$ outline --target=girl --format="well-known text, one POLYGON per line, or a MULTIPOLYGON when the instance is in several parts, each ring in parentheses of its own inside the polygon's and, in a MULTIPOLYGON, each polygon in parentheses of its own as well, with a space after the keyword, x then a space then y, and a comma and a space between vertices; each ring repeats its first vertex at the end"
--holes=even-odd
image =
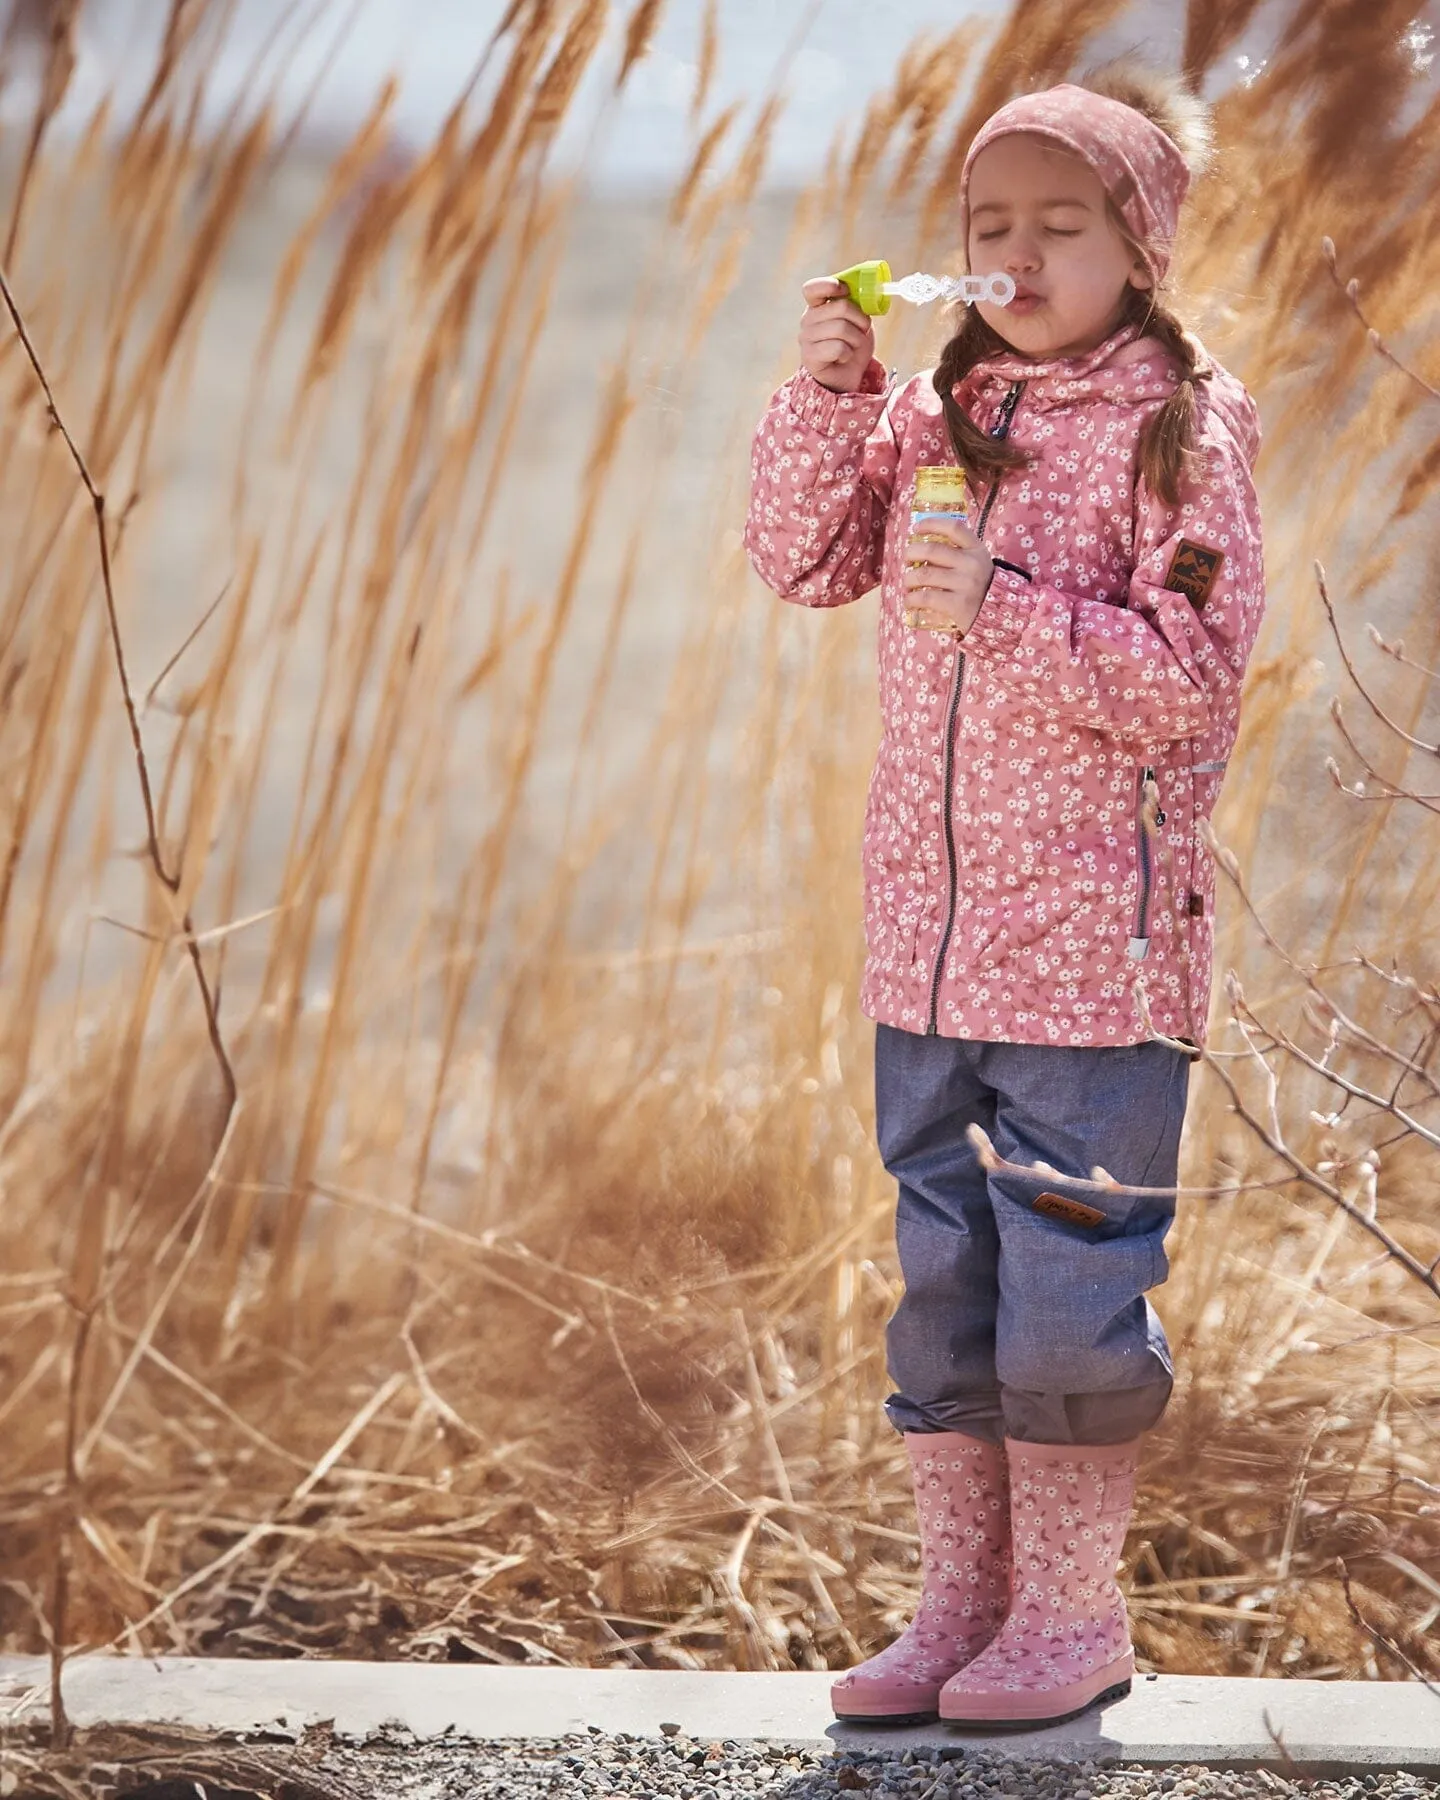
POLYGON ((1196 832, 1212 811, 1237 726, 1241 682, 1265 604, 1260 525, 1251 471, 1260 436, 1251 398, 1166 308, 1163 290, 1182 198, 1208 147, 1207 109, 1176 82, 1124 68, 1011 100, 985 123, 968 151, 957 200, 969 271, 1015 278, 1015 303, 972 307, 933 370, 897 388, 874 357, 871 323, 833 280, 806 283, 801 370, 776 393, 755 439, 747 549, 762 578, 786 600, 833 607, 880 586, 878 649, 883 733, 867 799, 865 1012, 875 1021, 878 1148, 899 1185, 896 1234, 905 1292, 887 1330, 888 1418, 904 1434, 914 1480, 924 1575, 918 1614, 897 1642, 834 1683, 841 1718, 1047 1725, 1129 1690, 1133 1661, 1124 1599, 1114 1579, 1131 1510, 1138 1438, 1163 1415, 1174 1379, 1165 1332, 1144 1294, 1164 1280, 1173 1201, 1139 1190, 1174 1187, 1191 1058, 1203 1041, 1210 985, 1214 875, 1196 832), (910 527, 916 467, 949 463, 965 470, 977 516, 910 527), (979 1124, 1009 1167, 987 1175, 965 1134, 979 1124), (1126 1188, 1074 1189, 1099 1164, 1126 1188))

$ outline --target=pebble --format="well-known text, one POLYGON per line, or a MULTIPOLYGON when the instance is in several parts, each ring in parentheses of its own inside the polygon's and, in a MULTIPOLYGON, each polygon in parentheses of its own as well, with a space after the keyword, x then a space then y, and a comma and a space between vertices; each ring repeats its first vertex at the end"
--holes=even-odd
POLYGON ((319 1760, 318 1768, 344 1776, 355 1793, 385 1795, 387 1800, 1222 1800, 1440 1800, 1440 1783, 1403 1770, 1321 1779, 1288 1776, 1278 1770, 1224 1771, 1192 1765, 1146 1767, 1105 1758, 1075 1764, 1022 1760, 960 1745, 886 1752, 690 1739, 677 1724, 665 1723, 654 1738, 591 1728, 560 1740, 491 1740, 437 1739, 402 1745, 387 1737, 360 1745, 332 1742, 319 1760))

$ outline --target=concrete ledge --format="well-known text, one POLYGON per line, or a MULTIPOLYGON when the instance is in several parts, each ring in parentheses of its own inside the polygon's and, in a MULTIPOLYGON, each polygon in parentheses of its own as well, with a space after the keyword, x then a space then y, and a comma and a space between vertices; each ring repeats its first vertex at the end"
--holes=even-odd
MULTIPOLYGON (((1129 1698, 1051 1730, 984 1737, 943 1725, 901 1729, 841 1727, 829 1709, 830 1675, 540 1669, 473 1665, 289 1660, 272 1661, 86 1656, 68 1662, 63 1682, 66 1708, 75 1724, 175 1724, 222 1732, 290 1731, 329 1720, 341 1736, 362 1740, 386 1725, 407 1729, 417 1737, 556 1738, 590 1727, 656 1737, 663 1722, 698 1740, 755 1740, 845 1748, 970 1747, 1062 1761, 1105 1758, 1150 1765, 1191 1762, 1220 1768, 1299 1765, 1308 1773, 1327 1775, 1387 1768, 1440 1776, 1440 1698, 1421 1684, 1166 1676, 1139 1677, 1129 1698)), ((0 1726, 45 1719, 49 1670, 43 1658, 0 1658, 0 1726)))

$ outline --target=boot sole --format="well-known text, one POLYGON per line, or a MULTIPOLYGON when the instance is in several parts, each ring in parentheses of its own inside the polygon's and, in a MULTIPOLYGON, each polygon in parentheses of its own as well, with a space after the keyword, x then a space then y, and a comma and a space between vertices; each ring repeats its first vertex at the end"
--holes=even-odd
POLYGON ((836 1720, 845 1724, 893 1727, 932 1724, 938 1721, 939 1715, 936 1709, 903 1713, 845 1713, 834 1711, 836 1720))
POLYGON ((1097 1706, 1128 1696, 1132 1690, 1132 1679, 1128 1677, 1104 1689, 1075 1707, 1056 1713, 1030 1717, 976 1718, 954 1718, 941 1714, 942 1722, 957 1729, 966 1731, 1015 1732, 1035 1731, 1070 1721, 1097 1706))

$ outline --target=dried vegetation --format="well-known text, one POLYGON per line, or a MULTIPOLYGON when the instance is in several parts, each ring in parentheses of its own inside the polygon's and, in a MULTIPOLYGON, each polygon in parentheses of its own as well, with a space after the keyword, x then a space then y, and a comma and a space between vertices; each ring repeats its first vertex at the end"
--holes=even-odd
MULTIPOLYGON (((191 521, 167 498, 184 404, 237 240, 293 155, 264 67, 220 131, 201 137, 196 104, 229 9, 179 5, 141 114, 62 143, 46 126, 69 75, 61 32, 28 144, 7 171, 13 323, 0 344, 6 459, 0 477, 0 957, 0 1646, 760 1668, 840 1666, 889 1637, 915 1592, 915 1544, 899 1446, 881 1417, 883 1324, 896 1295, 889 1190, 870 1140, 867 1027, 858 1015, 857 831, 874 725, 866 606, 819 618, 766 602, 737 549, 747 432, 791 330, 797 276, 883 243, 893 261, 938 259, 967 135, 1018 77, 1061 78, 1122 24, 1117 6, 1022 0, 992 39, 969 28, 915 45, 794 213, 783 255, 746 263, 777 98, 742 117, 711 100, 724 13, 703 9, 692 153, 629 305, 583 358, 593 378, 557 389, 555 287, 582 186, 545 171, 556 129, 593 64, 620 107, 661 9, 518 3, 430 146, 399 155, 383 95, 270 262, 272 305, 234 415, 212 420, 235 464, 191 521), (183 522, 215 545, 204 587, 162 621, 168 652, 127 665, 157 564, 183 522), (712 433, 716 476, 679 549, 664 534, 677 434, 712 433), (621 676, 664 640, 641 722, 621 676), (526 482, 548 484, 544 533, 514 525, 526 482), (538 462, 525 446, 559 406, 558 436, 538 462), (695 402, 706 359, 727 359, 724 385, 695 402)), ((1185 57, 1219 95, 1222 156, 1198 195, 1177 305, 1260 399, 1272 606, 1217 827, 1228 883, 1213 1056, 1197 1075, 1172 1280, 1158 1295, 1182 1372, 1173 1410, 1150 1442, 1126 1567, 1145 1665, 1198 1672, 1440 1676, 1440 1195, 1436 530, 1439 243, 1421 206, 1440 178, 1440 97, 1410 5, 1191 3, 1185 57)), ((890 356, 918 362, 935 321, 892 320, 890 356)))

